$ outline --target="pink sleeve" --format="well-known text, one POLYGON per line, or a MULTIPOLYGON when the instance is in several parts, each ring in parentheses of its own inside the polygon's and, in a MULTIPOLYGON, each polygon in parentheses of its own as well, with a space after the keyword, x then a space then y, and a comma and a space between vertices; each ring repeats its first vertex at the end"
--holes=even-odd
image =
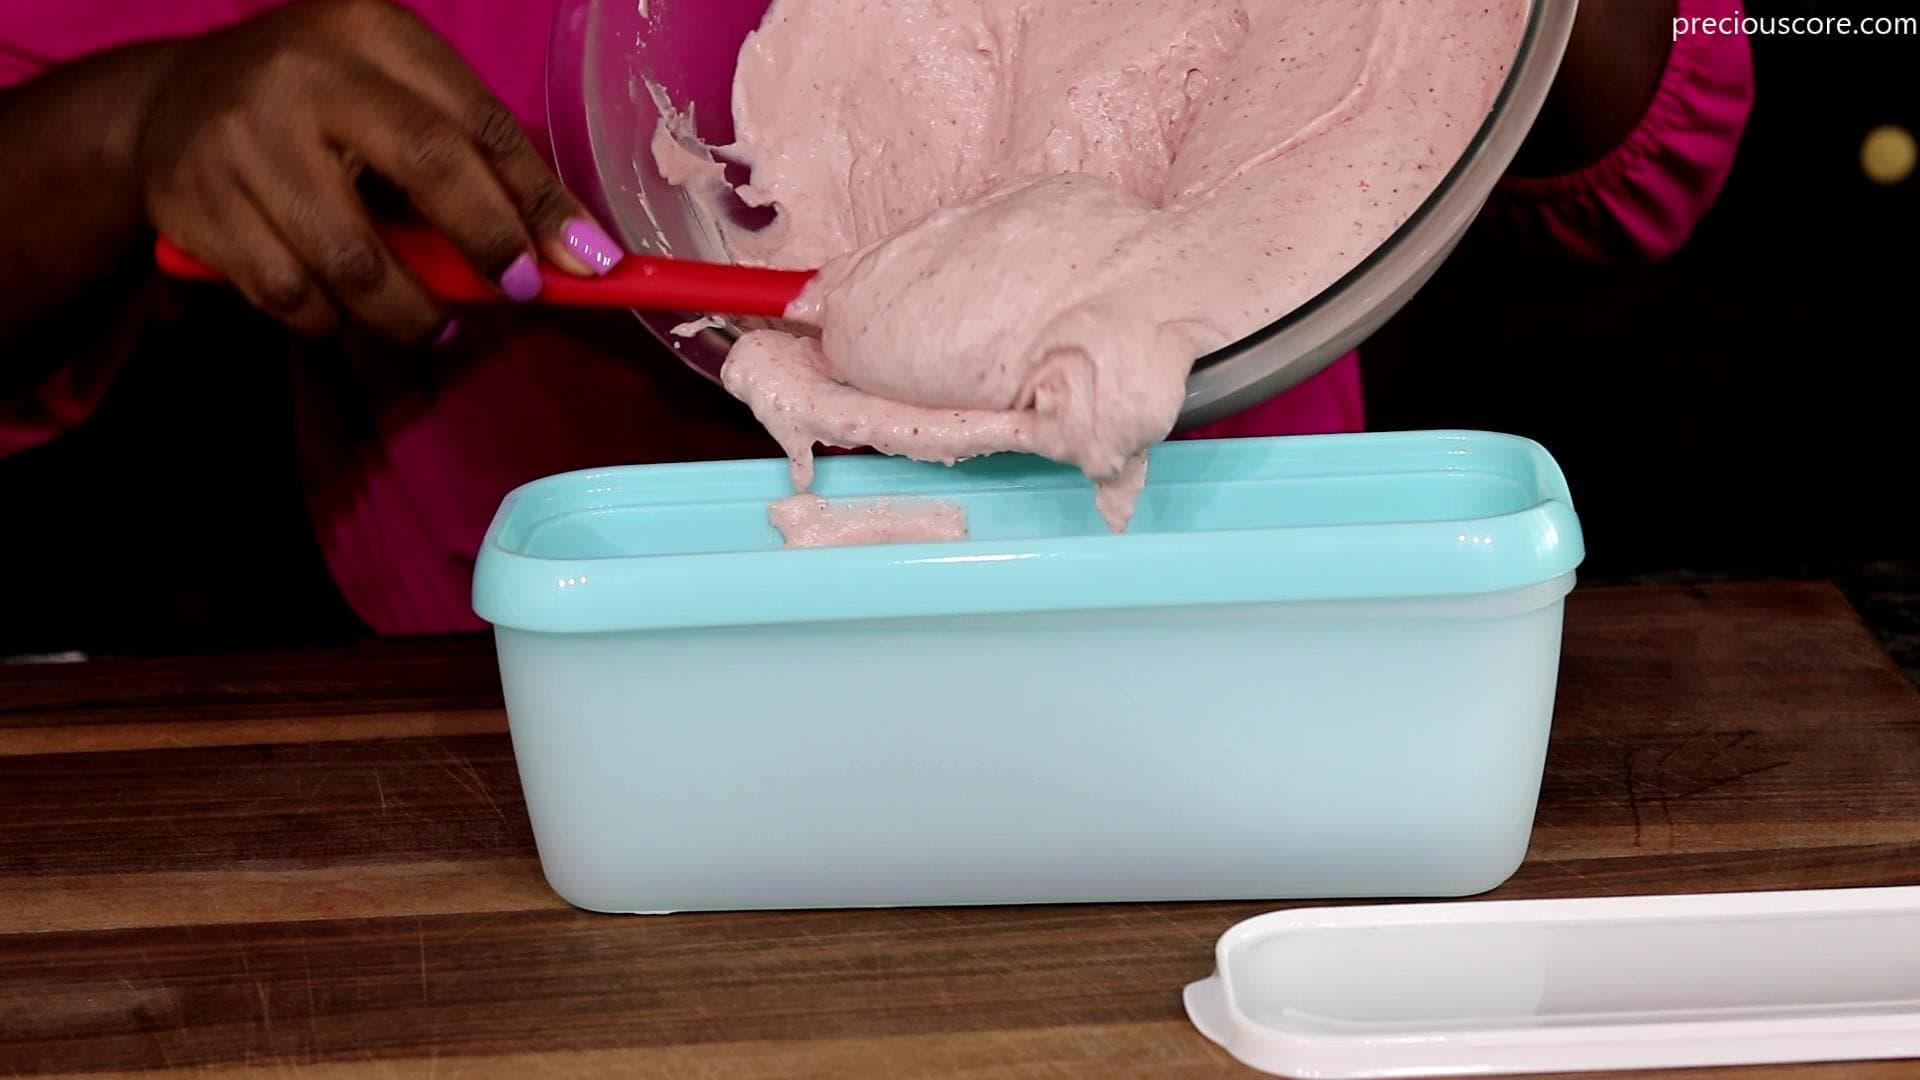
MULTIPOLYGON (((287 0, 10 0, 0 4, 0 88, 17 84, 49 68, 100 51, 145 40, 205 33, 287 4, 287 0)), ((553 0, 397 0, 448 39, 490 86, 526 123, 541 120, 546 41, 553 0)))
MULTIPOLYGON (((1599 161, 1571 174, 1544 178, 1507 177, 1495 188, 1479 223, 1492 238, 1509 245, 1597 263, 1644 263, 1663 259, 1681 247, 1719 195, 1730 170, 1752 106, 1755 82, 1747 36, 1689 33, 1674 41, 1658 91, 1640 123, 1624 142, 1599 161)), ((1734 15, 1736 27, 1743 8, 1704 0, 1676 0, 1677 17, 1734 15)))
MULTIPOLYGON (((151 39, 206 32, 272 6, 276 0, 170 0, 164 3, 140 3, 127 0, 22 0, 0 4, 0 91, 26 81, 47 70, 97 52, 151 39)), ((74 328, 71 335, 45 334, 36 345, 51 354, 37 358, 48 372, 39 381, 0 398, 0 458, 46 443, 92 416, 135 346, 134 328, 106 320, 74 328)))
POLYGON ((163 2, 131 2, 127 0, 17 0, 0 5, 0 88, 20 83, 44 70, 101 51, 146 40, 203 33, 273 7, 285 0, 167 0, 163 2))

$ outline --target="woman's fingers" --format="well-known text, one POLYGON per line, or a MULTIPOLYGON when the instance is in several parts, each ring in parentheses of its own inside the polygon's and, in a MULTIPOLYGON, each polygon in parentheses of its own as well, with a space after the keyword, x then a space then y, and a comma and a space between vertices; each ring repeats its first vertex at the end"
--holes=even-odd
POLYGON ((536 296, 540 285, 532 238, 500 180, 463 130, 438 108, 377 74, 367 77, 351 96, 329 106, 322 117, 328 139, 355 146, 375 172, 405 191, 416 209, 449 238, 479 273, 496 284, 511 299, 524 302, 536 296))
POLYGON ((300 258, 292 252, 247 192, 234 185, 224 185, 204 193, 190 221, 205 223, 218 222, 218 228, 185 228, 171 233, 169 238, 203 262, 220 268, 237 290, 256 308, 299 334, 317 337, 332 333, 340 324, 339 314, 300 258))
POLYGON ((515 203, 520 215, 550 261, 579 273, 603 274, 619 263, 625 252, 563 186, 534 149, 520 125, 504 107, 490 98, 470 105, 464 125, 515 203))
POLYGON ((530 301, 541 289, 540 258, 578 274, 604 273, 621 259, 620 249, 560 184, 515 120, 448 44, 410 14, 383 0, 317 0, 283 7, 208 38, 204 59, 161 95, 141 131, 142 185, 154 222, 166 235, 227 274, 254 303, 302 333, 325 333, 346 318, 402 343, 434 340, 449 324, 444 309, 382 242, 358 186, 398 192, 461 250, 469 262, 511 298, 530 301))
POLYGON ((569 193, 546 164, 511 111, 501 104, 448 44, 413 16, 404 16, 402 28, 371 46, 368 57, 387 77, 434 105, 456 124, 491 169, 523 225, 548 260, 577 274, 604 274, 625 256, 621 248, 569 193))
POLYGON ((250 155, 239 165, 251 195, 284 242, 324 292, 348 317, 397 342, 414 343, 433 340, 447 323, 447 316, 411 271, 398 262, 379 237, 340 160, 316 131, 284 141, 272 150, 250 155))

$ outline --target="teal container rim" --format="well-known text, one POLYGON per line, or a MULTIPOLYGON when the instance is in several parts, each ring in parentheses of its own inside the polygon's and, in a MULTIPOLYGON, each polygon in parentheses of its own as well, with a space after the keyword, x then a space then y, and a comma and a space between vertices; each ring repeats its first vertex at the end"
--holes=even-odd
MULTIPOLYGON (((1161 444, 1152 453, 1147 486, 1214 485, 1246 480, 1320 481, 1393 476, 1440 484, 1464 473, 1495 473, 1524 487, 1524 502, 1509 513, 1471 517, 1194 530, 1172 530, 805 549, 733 544, 702 552, 557 558, 528 553, 529 539, 542 524, 567 515, 753 501, 763 504, 791 493, 786 462, 779 459, 628 466, 557 474, 527 484, 506 495, 486 534, 474 570, 473 610, 495 628, 565 634, 1004 614, 1291 602, 1464 597, 1543 585, 1573 571, 1584 558, 1584 543, 1565 477, 1552 456, 1534 440, 1490 432, 1454 430, 1184 441, 1161 444)), ((1083 476, 1053 463, 1008 454, 944 467, 870 455, 822 459, 814 490, 829 497, 967 498, 972 495, 1079 486, 1092 496, 1083 476)))

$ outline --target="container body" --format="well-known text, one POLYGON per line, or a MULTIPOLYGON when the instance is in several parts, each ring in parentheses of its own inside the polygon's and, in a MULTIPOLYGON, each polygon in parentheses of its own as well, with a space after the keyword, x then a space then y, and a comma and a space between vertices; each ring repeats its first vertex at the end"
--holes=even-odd
POLYGON ((1449 601, 1316 603, 605 634, 588 636, 496 631, 514 745, 545 872, 556 891, 577 906, 603 911, 1473 894, 1499 885, 1522 861, 1533 820, 1554 698, 1565 583, 1449 601))
POLYGON ((1553 710, 1564 603, 1581 550, 1562 481, 1544 452, 1521 439, 1447 433, 1179 444, 1156 458, 1136 534, 1100 535, 1085 484, 1049 467, 999 463, 949 471, 868 457, 825 461, 822 487, 919 489, 967 506, 976 528, 970 541, 831 551, 780 551, 763 521, 759 462, 723 467, 683 490, 684 465, 543 480, 508 500, 483 555, 476 595, 495 632, 513 743, 543 868, 555 891, 578 907, 611 912, 1064 902, 1467 895, 1496 887, 1519 865, 1529 840, 1553 710), (1089 522, 1064 512, 1084 499, 1089 522))

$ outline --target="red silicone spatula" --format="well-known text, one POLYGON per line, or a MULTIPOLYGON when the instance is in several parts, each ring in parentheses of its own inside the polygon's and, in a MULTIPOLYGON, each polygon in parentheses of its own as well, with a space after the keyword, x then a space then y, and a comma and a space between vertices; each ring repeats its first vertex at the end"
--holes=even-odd
MULTIPOLYGON (((577 277, 545 263, 540 266, 544 287, 533 303, 573 307, 638 309, 772 317, 781 317, 814 274, 810 271, 775 270, 629 254, 604 277, 577 277)), ((377 230, 396 258, 414 272, 434 297, 450 303, 508 303, 498 288, 478 275, 443 233, 426 226, 402 223, 378 224, 377 230)), ((156 242, 156 261, 162 272, 187 281, 224 282, 224 276, 162 237, 156 242)))

